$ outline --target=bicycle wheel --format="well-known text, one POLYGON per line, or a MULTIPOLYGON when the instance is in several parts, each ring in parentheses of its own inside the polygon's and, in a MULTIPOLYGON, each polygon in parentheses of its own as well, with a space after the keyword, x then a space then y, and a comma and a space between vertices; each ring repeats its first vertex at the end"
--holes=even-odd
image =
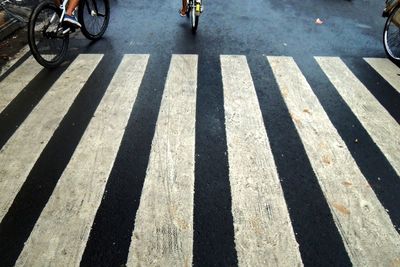
POLYGON ((391 60, 398 65, 400 64, 400 5, 391 12, 385 24, 383 35, 383 39, 384 47, 386 53, 391 60))
POLYGON ((78 19, 82 25, 81 30, 85 37, 91 40, 96 40, 100 39, 106 30, 108 26, 110 15, 110 9, 109 0, 81 0, 78 11, 78 19))
POLYGON ((196 33, 198 27, 199 19, 199 15, 197 11, 196 13, 196 7, 197 3, 193 3, 193 1, 191 6, 189 6, 190 18, 190 20, 193 34, 194 33, 196 33))
POLYGON ((35 59, 43 66, 47 68, 54 68, 63 62, 68 48, 69 38, 69 34, 63 34, 63 30, 59 22, 61 14, 61 10, 54 5, 56 4, 49 2, 40 2, 34 9, 29 19, 28 26, 28 41, 31 52, 35 59))
POLYGON ((192 1, 191 0, 187 0, 186 12, 186 16, 189 18, 190 14, 190 10, 192 10, 190 8, 192 4, 192 1))

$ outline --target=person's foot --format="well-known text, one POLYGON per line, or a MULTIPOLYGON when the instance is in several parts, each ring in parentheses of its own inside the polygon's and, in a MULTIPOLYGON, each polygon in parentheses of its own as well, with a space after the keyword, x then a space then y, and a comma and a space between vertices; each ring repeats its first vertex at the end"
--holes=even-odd
POLYGON ((78 21, 75 16, 71 15, 65 14, 63 21, 65 22, 69 22, 68 23, 80 28, 81 26, 81 25, 78 21))
POLYGON ((185 9, 181 9, 180 8, 179 13, 181 17, 185 17, 186 15, 186 7, 185 9))

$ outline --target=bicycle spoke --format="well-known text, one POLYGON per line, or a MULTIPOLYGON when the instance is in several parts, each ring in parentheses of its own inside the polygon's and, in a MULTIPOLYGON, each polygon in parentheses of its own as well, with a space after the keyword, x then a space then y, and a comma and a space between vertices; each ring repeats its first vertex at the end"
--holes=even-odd
MULTIPOLYGON (((85 20, 89 23, 86 23, 86 28, 88 32, 95 35, 97 33, 101 31, 102 26, 104 22, 105 12, 99 12, 99 8, 95 1, 93 1, 87 0, 85 7, 88 8, 87 12, 89 15, 85 20), (92 15, 92 9, 96 14, 97 15, 93 16, 92 15), (91 3, 88 2, 90 1, 91 3)), ((83 13, 86 14, 86 12, 83 13)))
POLYGON ((99 39, 104 33, 107 27, 109 18, 108 19, 109 13, 109 4, 108 0, 80 0, 86 2, 80 6, 82 7, 79 13, 79 17, 82 22, 82 32, 88 39, 95 40, 99 39))
POLYGON ((59 32, 59 16, 54 10, 48 9, 50 10, 43 10, 39 15, 37 19, 37 25, 35 25, 34 30, 35 33, 34 38, 37 50, 43 59, 49 62, 52 62, 58 59, 63 49, 64 43, 63 37, 59 32))

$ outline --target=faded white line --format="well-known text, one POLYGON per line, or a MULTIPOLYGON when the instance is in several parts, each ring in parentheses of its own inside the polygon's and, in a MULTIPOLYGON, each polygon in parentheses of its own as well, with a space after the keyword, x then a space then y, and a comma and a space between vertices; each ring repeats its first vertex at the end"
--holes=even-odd
POLYGON ((30 51, 30 49, 28 45, 26 45, 9 61, 2 67, 1 68, 0 73, 0 77, 6 72, 15 64, 24 56, 30 51))
POLYGON ((342 237, 343 241, 353 265, 358 266, 392 266, 400 257, 400 237, 385 210, 356 164, 344 142, 333 125, 298 67, 292 58, 282 57, 267 57, 270 63, 284 99, 289 109, 293 121, 302 140, 305 149, 331 211, 336 225, 342 237))
POLYGON ((4 79, 0 83, 0 114, 9 104, 27 85, 43 68, 41 65, 39 65, 33 57, 29 57, 26 61, 22 63, 22 65, 17 68, 4 79))
POLYGON ((263 121, 251 75, 245 56, 232 56, 224 55, 220 57, 223 82, 225 117, 228 153, 230 182, 232 195, 232 211, 234 223, 235 241, 238 258, 239 266, 301 266, 302 262, 282 190, 276 167, 263 121))
POLYGON ((44 148, 48 142, 77 95, 101 59, 103 55, 80 55, 63 74, 56 82, 14 134, 3 147, 0 151, 0 221, 1 221, 11 205, 15 197, 44 148))
POLYGON ((139 208, 137 212, 134 231, 132 237, 127 266, 192 266, 193 226, 194 169, 195 129, 197 78, 197 55, 173 55, 171 61, 152 145, 151 152, 139 208))
POLYGON ((400 126, 381 104, 375 98, 369 91, 355 76, 348 68, 340 58, 322 57, 317 57, 316 60, 328 77, 339 93, 368 132, 371 137, 386 157, 399 176, 400 174, 400 126))
POLYGON ((365 61, 373 68, 396 90, 400 93, 400 68, 390 61, 389 59, 385 58, 364 58, 365 61))
POLYGON ((125 55, 91 121, 69 163, 62 175, 51 197, 34 228, 15 266, 78 266, 85 247, 96 212, 100 204, 105 186, 110 173, 122 139, 123 134, 129 118, 148 60, 148 55, 125 55))

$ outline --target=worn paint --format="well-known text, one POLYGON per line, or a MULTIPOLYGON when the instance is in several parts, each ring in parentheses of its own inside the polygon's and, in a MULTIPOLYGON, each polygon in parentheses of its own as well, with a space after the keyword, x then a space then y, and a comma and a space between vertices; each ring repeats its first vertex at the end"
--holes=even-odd
POLYGON ((400 93, 400 68, 388 59, 386 58, 364 58, 365 61, 372 67, 396 90, 400 93))
POLYGON ((137 213, 128 257, 127 266, 191 266, 193 254, 193 221, 194 173, 195 125, 197 81, 197 55, 173 55, 171 61, 152 145, 149 162, 139 206, 137 213))
POLYGON ((26 86, 43 68, 42 66, 38 64, 32 56, 31 56, 20 66, 10 74, 6 78, 0 82, 0 114, 7 106, 26 86))
POLYGON ((39 156, 48 142, 85 82, 91 74, 101 59, 103 55, 80 55, 63 74, 57 82, 52 87, 19 128, 3 147, 0 151, 0 222, 8 210, 12 202, 39 156))
POLYGON ((340 136, 332 124, 320 103, 298 67, 292 58, 286 57, 267 57, 279 86, 280 87, 289 88, 285 101, 290 112, 302 120, 302 125, 294 124, 303 142, 304 147, 329 205, 337 227, 342 237, 352 263, 356 266, 374 266, 383 265, 390 266, 392 259, 400 256, 400 237, 393 225, 386 211, 370 187, 360 186, 367 184, 365 179, 340 136), (323 163, 320 159, 324 154, 336 159, 328 165, 323 163), (322 142, 327 146, 322 149, 314 145, 316 140, 322 142), (305 107, 313 110, 312 115, 303 113, 305 107), (350 188, 342 185, 349 180, 354 185, 350 188))
POLYGON ((301 266, 302 262, 286 205, 275 164, 269 143, 247 61, 244 56, 221 56, 221 65, 224 93, 225 120, 226 124, 230 180, 232 195, 232 212, 234 221, 236 250, 238 254, 238 261, 240 266, 301 266))
POLYGON ((131 111, 148 61, 148 55, 125 55, 78 146, 69 163, 58 182, 52 195, 35 226, 15 266, 43 266, 43 264, 57 266, 79 266, 80 260, 84 250, 97 209, 100 204, 105 186, 113 165, 131 111))
POLYGON ((400 126, 396 121, 368 90, 356 77, 348 68, 340 58, 334 57, 317 57, 316 59, 319 64, 339 93, 368 132, 371 137, 384 154, 399 176, 400 178, 400 126))

